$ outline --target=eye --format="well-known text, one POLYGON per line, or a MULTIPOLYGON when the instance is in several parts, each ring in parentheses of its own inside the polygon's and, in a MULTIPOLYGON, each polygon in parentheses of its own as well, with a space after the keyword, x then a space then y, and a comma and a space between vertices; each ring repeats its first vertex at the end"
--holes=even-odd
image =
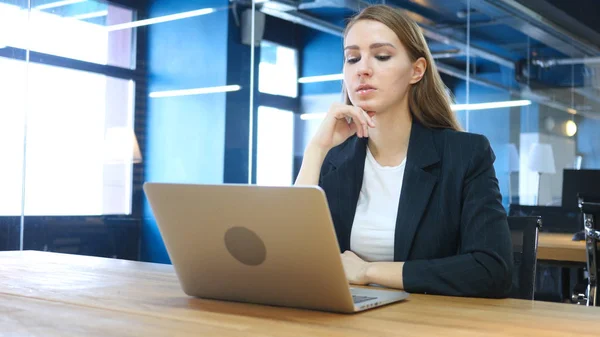
POLYGON ((377 59, 381 61, 386 61, 390 59, 392 57, 388 55, 382 55, 380 56, 376 56, 377 59))
POLYGON ((347 63, 352 64, 356 63, 361 59, 358 57, 348 57, 346 60, 347 63))

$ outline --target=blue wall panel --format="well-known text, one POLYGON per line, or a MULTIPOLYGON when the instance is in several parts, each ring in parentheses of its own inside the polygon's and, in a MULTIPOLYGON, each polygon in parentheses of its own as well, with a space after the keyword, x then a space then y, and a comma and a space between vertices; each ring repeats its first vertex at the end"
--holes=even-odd
MULTIPOLYGON (((302 50, 302 58, 301 77, 337 74, 342 73, 343 67, 343 42, 341 37, 325 33, 317 32, 313 30, 305 29, 304 42, 304 47, 302 50)), ((307 95, 341 93, 341 88, 342 81, 330 81, 326 82, 301 84, 301 95, 307 95)))
MULTIPOLYGON (((148 105, 145 165, 146 181, 155 182, 200 183, 221 183, 223 179, 225 112, 225 93, 163 98, 148 98, 148 105)), ((219 86, 226 85, 227 57, 228 10, 223 10, 211 14, 148 26, 148 84, 150 92, 219 86)), ((144 200, 144 217, 141 242, 141 260, 169 264, 169 259, 147 200, 144 200)), ((148 16, 155 17, 209 7, 222 7, 228 4, 227 0, 197 2, 181 0, 159 0, 151 2, 148 16)))

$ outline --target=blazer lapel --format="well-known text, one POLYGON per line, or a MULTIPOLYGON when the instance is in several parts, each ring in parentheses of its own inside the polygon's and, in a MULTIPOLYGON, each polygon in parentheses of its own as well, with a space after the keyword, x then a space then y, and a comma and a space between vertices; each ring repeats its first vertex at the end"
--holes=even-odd
POLYGON ((415 121, 412 126, 403 181, 396 222, 394 258, 395 261, 406 261, 409 255, 413 240, 420 221, 429 201, 432 192, 437 182, 438 177, 427 170, 431 165, 438 163, 440 159, 434 144, 432 130, 415 121))
POLYGON ((350 242, 351 232, 360 192, 362 185, 366 155, 367 138, 361 138, 355 137, 349 141, 347 145, 340 153, 330 160, 336 169, 337 186, 338 190, 337 199, 339 203, 340 219, 338 231, 341 231, 340 240, 339 244, 342 251, 350 249, 350 242))

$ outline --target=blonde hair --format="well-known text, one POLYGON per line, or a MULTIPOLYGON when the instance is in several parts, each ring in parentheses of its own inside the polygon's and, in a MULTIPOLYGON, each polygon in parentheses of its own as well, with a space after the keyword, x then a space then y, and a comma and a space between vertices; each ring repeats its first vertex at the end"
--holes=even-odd
MULTIPOLYGON (((431 128, 447 128, 461 131, 462 129, 455 115, 450 106, 450 98, 446 91, 446 87, 441 79, 426 41, 419 26, 414 21, 397 9, 386 5, 373 5, 364 9, 350 20, 346 27, 344 34, 344 39, 350 28, 360 20, 370 20, 379 22, 385 25, 395 33, 407 51, 409 57, 412 63, 422 57, 427 61, 427 69, 420 81, 410 86, 409 91, 409 109, 413 117, 417 119, 421 124, 431 128)), ((351 104, 345 85, 343 86, 343 95, 347 104, 351 104)))

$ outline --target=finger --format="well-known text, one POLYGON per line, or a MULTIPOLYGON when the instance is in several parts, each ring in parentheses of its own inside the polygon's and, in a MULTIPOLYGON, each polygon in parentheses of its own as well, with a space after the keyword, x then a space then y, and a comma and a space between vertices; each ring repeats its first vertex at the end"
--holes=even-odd
POLYGON ((369 126, 371 127, 375 127, 375 124, 373 120, 369 114, 365 111, 363 109, 364 114, 369 126))
POLYGON ((352 113, 352 109, 353 107, 347 105, 343 105, 343 106, 336 107, 333 111, 333 115, 335 119, 339 119, 338 120, 343 118, 350 122, 349 119, 354 118, 356 118, 355 114, 352 113))
POLYGON ((355 116, 353 119, 356 125, 358 132, 359 137, 365 137, 365 122, 367 122, 360 118, 360 114, 359 116, 355 116))
POLYGON ((350 135, 352 135, 357 134, 358 136, 358 128, 357 130, 356 125, 355 123, 351 123, 350 125, 349 123, 350 133, 351 131, 350 135))
MULTIPOLYGON (((337 119, 346 118, 347 120, 350 119, 355 122, 359 124, 369 125, 367 118, 371 118, 360 108, 346 105, 338 108, 335 112, 334 117, 337 119)), ((348 121, 349 123, 352 121, 348 121)))
POLYGON ((350 125, 354 124, 355 128, 351 127, 351 131, 355 132, 357 136, 361 138, 367 136, 367 129, 368 123, 363 110, 359 108, 347 105, 339 107, 334 115, 335 119, 340 119, 345 118, 350 125))
POLYGON ((351 121, 352 122, 349 126, 351 127, 351 130, 355 130, 357 136, 360 137, 364 137, 364 129, 362 124, 359 119, 354 116, 353 117, 351 121))
POLYGON ((365 111, 360 108, 356 107, 358 108, 353 109, 352 113, 353 112, 363 125, 368 126, 368 120, 367 122, 368 114, 367 116, 365 111))
POLYGON ((372 122, 369 122, 369 117, 361 108, 359 113, 362 118, 361 117, 361 122, 363 131, 363 135, 364 137, 368 137, 368 130, 370 126, 371 128, 372 122))
POLYGON ((353 251, 349 250, 347 250, 348 256, 350 256, 358 258, 358 257, 353 251))
POLYGON ((348 126, 351 132, 352 132, 351 135, 355 133, 358 137, 362 137, 362 128, 354 121, 352 121, 348 126))
POLYGON ((361 136, 361 138, 365 136, 364 133, 364 127, 360 122, 356 122, 355 124, 357 128, 358 132, 357 133, 360 138, 361 136))
POLYGON ((362 136, 366 138, 367 136, 367 132, 366 127, 365 125, 361 125, 362 131, 362 136))
POLYGON ((360 108, 357 109, 359 109, 359 113, 361 117, 362 120, 364 120, 364 124, 368 126, 369 127, 375 127, 375 123, 366 111, 360 108))

